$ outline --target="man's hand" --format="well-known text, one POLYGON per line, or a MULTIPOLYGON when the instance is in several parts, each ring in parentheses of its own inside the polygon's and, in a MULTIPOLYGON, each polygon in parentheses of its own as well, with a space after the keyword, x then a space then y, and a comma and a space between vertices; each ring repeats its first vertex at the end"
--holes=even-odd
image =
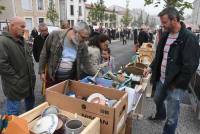
POLYGON ((144 78, 145 77, 149 76, 147 75, 150 74, 152 70, 150 69, 152 68, 147 67, 149 68, 145 68, 143 74, 144 78))
POLYGON ((41 73, 43 74, 40 74, 40 78, 44 83, 46 80, 46 78, 45 73, 41 73))

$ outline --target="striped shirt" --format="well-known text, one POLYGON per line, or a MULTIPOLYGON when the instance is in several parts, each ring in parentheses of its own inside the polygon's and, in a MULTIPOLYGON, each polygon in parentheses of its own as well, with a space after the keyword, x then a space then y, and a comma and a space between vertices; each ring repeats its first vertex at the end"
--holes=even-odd
POLYGON ((175 33, 177 34, 169 34, 168 38, 167 39, 166 43, 164 47, 163 56, 161 67, 161 75, 160 80, 163 84, 165 80, 165 75, 167 62, 168 54, 170 47, 173 43, 178 37, 179 33, 175 33))

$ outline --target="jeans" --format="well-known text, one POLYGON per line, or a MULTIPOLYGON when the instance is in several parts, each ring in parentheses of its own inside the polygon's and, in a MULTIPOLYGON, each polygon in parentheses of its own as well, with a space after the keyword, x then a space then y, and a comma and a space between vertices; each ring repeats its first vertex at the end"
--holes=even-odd
POLYGON ((175 134, 175 131, 177 127, 179 111, 180 109, 180 101, 184 93, 184 91, 180 89, 167 89, 163 88, 163 85, 161 81, 159 81, 158 83, 157 81, 156 90, 154 96, 154 101, 156 105, 156 109, 157 113, 156 112, 156 117, 159 117, 163 119, 166 118, 166 120, 165 125, 163 130, 163 134, 175 134), (166 100, 167 104, 167 110, 166 110, 164 101, 166 100))
MULTIPOLYGON (((20 100, 12 100, 8 98, 7 97, 6 104, 6 113, 9 115, 16 115, 16 116, 20 114, 20 110, 21 102, 20 100)), ((35 101, 35 97, 34 95, 30 95, 30 96, 25 98, 24 100, 25 104, 25 110, 28 111, 32 109, 33 107, 34 109, 35 101)))

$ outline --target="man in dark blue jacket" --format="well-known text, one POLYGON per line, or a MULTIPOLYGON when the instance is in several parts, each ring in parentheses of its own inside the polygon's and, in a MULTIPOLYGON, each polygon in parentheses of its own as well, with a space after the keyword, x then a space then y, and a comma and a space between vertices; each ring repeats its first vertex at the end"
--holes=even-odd
POLYGON ((156 112, 155 116, 148 117, 151 120, 166 120, 166 122, 163 130, 163 134, 174 134, 177 126, 180 107, 180 100, 184 92, 188 87, 191 78, 195 72, 199 64, 200 51, 200 47, 197 40, 196 36, 192 32, 181 26, 179 12, 173 7, 167 7, 163 11, 159 13, 160 20, 163 27, 165 31, 162 36, 158 44, 155 58, 149 68, 144 71, 145 76, 151 72, 152 73, 152 77, 151 81, 156 89, 154 96, 154 101, 156 105, 156 112), (164 102, 166 99, 167 103, 167 110, 166 110, 164 102))

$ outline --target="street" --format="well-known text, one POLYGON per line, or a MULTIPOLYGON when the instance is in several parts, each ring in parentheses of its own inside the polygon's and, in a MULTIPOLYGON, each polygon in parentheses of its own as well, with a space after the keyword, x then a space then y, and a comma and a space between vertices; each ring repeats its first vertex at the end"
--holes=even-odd
MULTIPOLYGON (((135 120, 133 126, 132 134, 161 134, 163 126, 164 126, 164 122, 158 123, 153 123, 145 119, 149 116, 152 115, 155 110, 155 106, 153 102, 152 98, 145 98, 145 100, 143 108, 144 119, 140 120, 135 120)), ((199 134, 200 130, 200 121, 197 120, 196 116, 192 110, 191 106, 187 104, 181 104, 180 115, 178 126, 176 134, 199 134)), ((128 45, 122 45, 122 42, 118 41, 115 41, 115 42, 109 45, 112 54, 115 58, 116 66, 116 70, 120 69, 120 65, 123 65, 128 63, 131 59, 132 51, 133 41, 128 41, 128 45)), ((44 99, 41 95, 41 82, 38 75, 37 76, 37 81, 35 89, 36 105, 41 104, 44 100, 44 99)), ((3 110, 3 106, 5 98, 2 91, 2 90, 0 85, 0 109, 1 113, 3 110)), ((38 64, 35 64, 36 75, 38 72, 38 64)), ((23 102, 22 104, 22 110, 23 108, 23 102)), ((1 81, 0 84, 1 85, 1 81)))

